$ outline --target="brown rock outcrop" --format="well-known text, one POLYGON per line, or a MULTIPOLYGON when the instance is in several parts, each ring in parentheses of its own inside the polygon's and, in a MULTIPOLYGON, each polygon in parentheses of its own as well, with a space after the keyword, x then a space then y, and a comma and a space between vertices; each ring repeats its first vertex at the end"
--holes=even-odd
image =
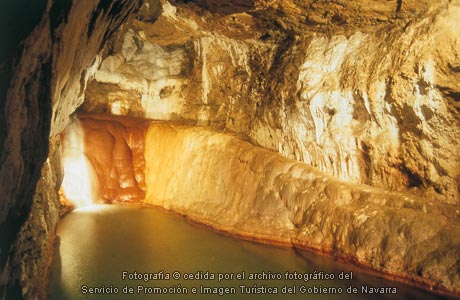
POLYGON ((49 155, 41 171, 41 176, 36 187, 30 215, 18 234, 18 238, 13 245, 11 261, 9 265, 10 270, 6 270, 6 273, 10 273, 10 279, 16 278, 16 283, 21 289, 22 299, 47 299, 47 293, 48 273, 51 264, 56 245, 56 235, 55 235, 57 224, 60 218, 60 206, 57 192, 62 181, 63 172, 60 162, 59 136, 51 139, 49 155))

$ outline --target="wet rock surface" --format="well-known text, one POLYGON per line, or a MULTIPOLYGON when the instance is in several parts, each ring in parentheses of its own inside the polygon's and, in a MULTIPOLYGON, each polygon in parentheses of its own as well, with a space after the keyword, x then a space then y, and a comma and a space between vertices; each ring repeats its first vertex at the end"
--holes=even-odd
MULTIPOLYGON (((141 119, 114 119, 109 116, 100 115, 94 116, 80 115, 79 119, 75 119, 72 124, 77 126, 68 126, 61 136, 63 143, 63 161, 72 164, 71 159, 77 159, 76 165, 70 165, 68 173, 75 172, 74 176, 69 177, 68 184, 64 179, 63 188, 64 196, 71 200, 83 201, 88 200, 92 203, 99 202, 109 203, 122 202, 139 202, 145 198, 145 177, 144 173, 145 165, 144 151, 145 139, 145 133, 147 129, 147 122, 141 119), (81 194, 78 185, 73 192, 71 184, 76 182, 78 176, 85 176, 81 169, 87 167, 89 179, 83 183, 91 185, 90 194, 81 194), (77 193, 76 197, 70 193, 77 193), (84 197, 92 199, 79 199, 84 197), (69 190, 65 189, 70 185, 69 190)), ((80 203, 72 203, 78 206, 80 203)))
POLYGON ((101 115, 84 115, 80 120, 85 136, 85 151, 100 179, 98 195, 106 195, 108 178, 117 183, 117 191, 123 193, 119 186, 129 186, 131 174, 140 172, 145 193, 145 200, 137 193, 124 193, 125 200, 112 195, 102 201, 112 198, 114 202, 122 200, 157 205, 180 213, 196 221, 242 237, 295 246, 333 255, 345 261, 354 263, 385 274, 391 278, 448 294, 459 294, 459 270, 460 256, 457 250, 460 245, 460 206, 427 199, 420 199, 408 193, 387 191, 383 189, 341 181, 307 164, 288 159, 275 152, 254 145, 235 136, 219 133, 209 128, 160 122, 153 122, 101 115), (138 153, 134 156, 128 151, 117 151, 114 142, 118 138, 123 145, 143 145, 137 148, 138 153), (123 172, 113 172, 119 162, 123 162, 123 172), (101 138, 109 132, 112 138, 101 138))
POLYGON ((178 211, 200 222, 206 223, 213 227, 247 237, 272 241, 277 241, 330 254, 388 274, 404 281, 414 283, 443 292, 459 293, 459 270, 460 256, 457 250, 460 245, 460 206, 419 199, 406 194, 390 192, 372 187, 343 182, 329 176, 306 164, 287 159, 276 153, 254 146, 235 137, 215 133, 206 129, 165 125, 150 125, 146 139, 146 202, 178 211))

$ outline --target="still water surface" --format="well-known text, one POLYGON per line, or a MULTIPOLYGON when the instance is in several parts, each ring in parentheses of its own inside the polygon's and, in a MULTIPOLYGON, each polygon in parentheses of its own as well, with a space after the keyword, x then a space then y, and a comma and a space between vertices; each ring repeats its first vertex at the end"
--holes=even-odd
POLYGON ((330 258, 288 248, 270 246, 241 240, 217 233, 204 226, 192 223, 183 218, 158 208, 149 208, 133 205, 103 205, 74 211, 66 216, 59 225, 58 234, 61 240, 59 249, 56 253, 49 290, 49 300, 106 299, 273 299, 281 300, 296 299, 435 299, 437 297, 423 291, 369 275, 352 266, 342 264, 330 258), (334 280, 285 280, 286 272, 302 274, 307 273, 325 277, 334 275, 334 280), (363 294, 363 287, 395 287, 397 293, 380 295, 363 294), (249 280, 250 272, 259 276, 281 276, 283 280, 249 280), (151 277, 147 281, 133 277, 135 272, 151 277), (270 288, 273 294, 247 294, 270 288), (315 289, 327 290, 329 294, 314 294, 315 289), (90 294, 90 288, 102 288, 95 294, 90 294), (341 273, 353 279, 337 279, 341 273), (349 294, 351 286, 356 288, 357 294, 349 294), (209 291, 224 294, 204 294, 205 288, 209 291), (185 274, 191 274, 192 279, 184 280, 185 274), (249 288, 243 292, 239 286, 243 285, 249 288), (226 277, 218 282, 219 273, 226 277), (158 292, 173 292, 173 294, 158 294, 158 292), (173 275, 181 275, 179 280, 174 279, 173 275), (210 278, 213 273, 214 279, 204 279, 206 275, 210 278), (177 293, 185 288, 188 292, 177 293), (132 288, 132 294, 125 287, 132 288), (191 293, 196 287, 196 294, 191 293), (166 273, 171 277, 166 279, 166 273))

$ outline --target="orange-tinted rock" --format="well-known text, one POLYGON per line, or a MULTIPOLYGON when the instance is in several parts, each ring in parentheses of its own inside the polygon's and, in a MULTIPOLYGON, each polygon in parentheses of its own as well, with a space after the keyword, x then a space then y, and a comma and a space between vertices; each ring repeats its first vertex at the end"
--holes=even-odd
POLYGON ((99 197, 107 202, 136 201, 159 206, 181 213, 196 221, 243 237, 288 244, 331 254, 342 259, 354 262, 399 279, 446 293, 459 294, 459 273, 457 268, 460 259, 456 250, 460 245, 459 206, 415 198, 409 194, 390 192, 369 186, 349 183, 334 178, 307 164, 288 159, 277 153, 253 145, 234 136, 215 132, 207 128, 146 121, 119 116, 81 115, 80 121, 84 139, 84 153, 97 175, 99 197))
MULTIPOLYGON (((145 121, 134 119, 130 119, 123 117, 114 117, 98 115, 80 115, 79 122, 81 125, 83 146, 81 151, 87 161, 89 169, 93 170, 96 176, 91 183, 95 188, 95 195, 93 195, 93 202, 110 202, 139 201, 143 199, 145 195, 145 183, 144 168, 145 164, 144 153, 144 139, 146 128, 145 121)), ((66 130, 62 139, 66 141, 71 133, 66 130)), ((63 142, 63 153, 66 153, 65 145, 69 143, 63 142)))
POLYGON ((145 166, 144 151, 144 139, 146 128, 145 121, 120 117, 97 115, 82 115, 78 118, 74 119, 62 134, 62 157, 65 175, 62 187, 64 196, 75 206, 83 206, 98 202, 107 202, 105 203, 132 201, 141 201, 145 195, 145 185, 144 170, 145 166))

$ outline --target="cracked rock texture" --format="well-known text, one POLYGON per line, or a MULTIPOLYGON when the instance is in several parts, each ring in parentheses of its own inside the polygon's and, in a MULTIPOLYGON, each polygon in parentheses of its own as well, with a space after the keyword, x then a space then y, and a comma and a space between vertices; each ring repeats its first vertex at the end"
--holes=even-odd
MULTIPOLYGON (((19 1, 3 1, 1 5, 2 39, 0 55, 0 190, 1 196, 0 204, 0 299, 37 299, 44 296, 37 288, 43 284, 43 277, 47 272, 46 251, 55 235, 54 231, 56 202, 55 187, 59 182, 53 172, 41 169, 48 156, 50 138, 59 133, 67 124, 70 114, 82 103, 87 81, 97 69, 100 60, 97 56, 106 41, 115 30, 141 2, 121 0, 113 1, 50 1, 19 1), (32 232, 35 239, 29 238, 32 232)), ((48 160, 59 159, 54 154, 48 160)), ((57 161, 49 161, 50 165, 55 166, 57 161)))
POLYGON ((410 190, 416 195, 450 203, 459 203, 460 176, 459 127, 460 73, 459 64, 460 50, 459 1, 292 1, 166 1, 159 19, 154 23, 137 19, 123 25, 106 49, 109 54, 88 86, 82 111, 106 112, 164 120, 183 120, 245 135, 254 143, 279 152, 286 157, 307 163, 341 180, 394 190, 410 190))
POLYGON ((62 179, 62 169, 60 163, 59 137, 56 137, 51 140, 50 145, 49 156, 42 168, 41 175, 36 188, 33 200, 31 211, 27 220, 19 232, 18 237, 13 246, 11 261, 11 278, 16 278, 18 286, 20 286, 23 299, 47 299, 47 274, 56 245, 56 240, 55 231, 60 217, 59 213, 60 207, 58 193, 62 179))

